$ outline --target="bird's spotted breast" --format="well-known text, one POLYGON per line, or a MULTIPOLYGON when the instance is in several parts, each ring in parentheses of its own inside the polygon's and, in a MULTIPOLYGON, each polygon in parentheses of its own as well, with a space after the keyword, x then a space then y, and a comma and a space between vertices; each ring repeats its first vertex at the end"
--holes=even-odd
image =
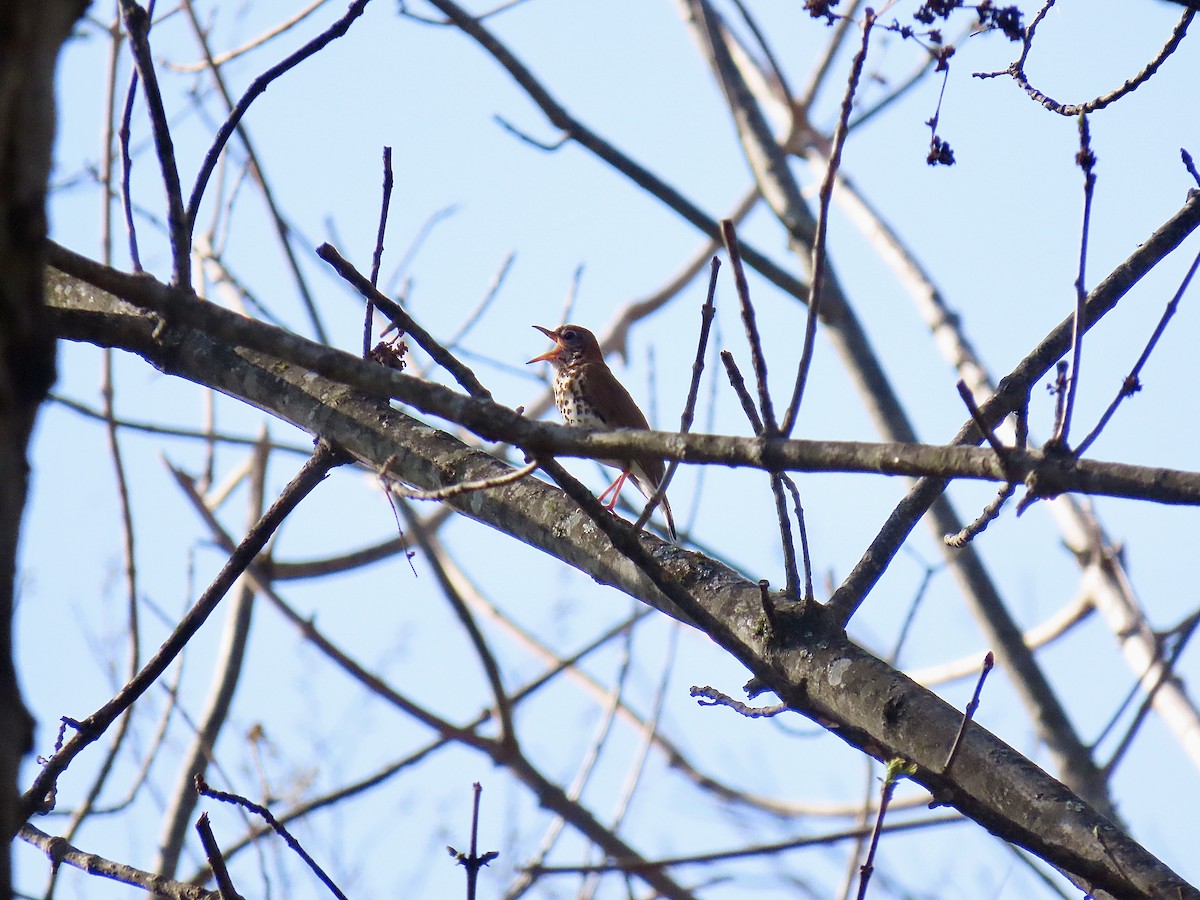
POLYGON ((564 368, 555 379, 553 386, 556 405, 565 423, 569 426, 592 429, 603 429, 607 427, 605 422, 596 412, 593 406, 587 401, 583 387, 581 374, 564 368))

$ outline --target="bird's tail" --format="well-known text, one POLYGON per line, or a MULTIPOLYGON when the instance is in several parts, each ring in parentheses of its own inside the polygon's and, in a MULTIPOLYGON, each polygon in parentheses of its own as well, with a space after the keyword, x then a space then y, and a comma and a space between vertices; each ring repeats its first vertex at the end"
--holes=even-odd
POLYGON ((678 537, 671 509, 665 493, 661 499, 661 507, 664 512, 669 534, 673 542, 678 542, 678 537))

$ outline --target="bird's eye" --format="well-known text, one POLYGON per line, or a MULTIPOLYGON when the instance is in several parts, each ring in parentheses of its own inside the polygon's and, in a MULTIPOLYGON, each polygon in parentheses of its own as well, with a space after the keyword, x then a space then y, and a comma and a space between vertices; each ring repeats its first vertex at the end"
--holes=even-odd
POLYGON ((569 342, 574 342, 578 337, 578 332, 573 329, 564 330, 561 335, 562 339, 569 342))

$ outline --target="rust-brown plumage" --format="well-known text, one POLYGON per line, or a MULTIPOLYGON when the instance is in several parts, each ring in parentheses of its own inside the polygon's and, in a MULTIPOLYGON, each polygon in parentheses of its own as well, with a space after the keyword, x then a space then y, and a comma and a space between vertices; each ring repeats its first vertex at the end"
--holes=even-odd
MULTIPOLYGON (((556 347, 528 362, 549 361, 555 369, 553 388, 557 407, 565 423, 570 426, 594 429, 630 428, 648 430, 649 423, 628 392, 612 373, 592 332, 580 326, 568 324, 552 330, 539 326, 532 326, 554 341, 556 347)), ((604 505, 612 511, 625 480, 629 479, 649 499, 664 477, 665 467, 663 459, 651 457, 631 461, 601 460, 604 464, 622 469, 621 475, 597 498, 603 501, 611 492, 611 499, 604 505)), ((664 496, 661 503, 672 539, 677 536, 669 504, 664 496)))

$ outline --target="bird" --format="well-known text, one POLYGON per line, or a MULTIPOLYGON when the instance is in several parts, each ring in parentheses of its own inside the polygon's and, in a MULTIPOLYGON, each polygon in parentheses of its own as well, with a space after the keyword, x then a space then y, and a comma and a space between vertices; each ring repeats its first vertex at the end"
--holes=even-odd
MULTIPOLYGON (((565 324, 554 330, 537 325, 532 326, 555 342, 554 348, 526 363, 550 362, 555 371, 553 389, 556 405, 566 425, 590 429, 608 429, 625 428, 649 430, 648 421, 631 396, 607 365, 595 335, 587 329, 573 324, 565 324)), ((604 464, 622 470, 620 475, 598 498, 601 502, 611 494, 605 508, 612 511, 627 478, 649 499, 661 483, 665 473, 664 459, 656 457, 629 460, 599 460, 604 464)), ((672 541, 677 539, 671 508, 664 494, 661 504, 672 541)))

